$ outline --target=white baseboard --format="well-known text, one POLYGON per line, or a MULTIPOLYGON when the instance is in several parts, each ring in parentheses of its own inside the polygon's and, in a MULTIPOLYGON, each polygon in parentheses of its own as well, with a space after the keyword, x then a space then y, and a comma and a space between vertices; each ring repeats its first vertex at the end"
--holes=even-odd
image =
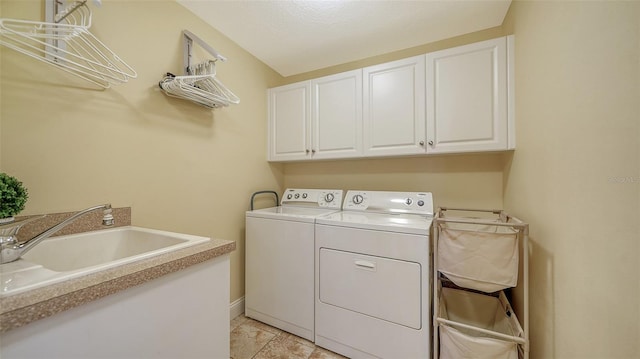
POLYGON ((240 315, 244 313, 245 301, 245 300, 244 296, 234 301, 230 304, 230 319, 233 319, 240 315))

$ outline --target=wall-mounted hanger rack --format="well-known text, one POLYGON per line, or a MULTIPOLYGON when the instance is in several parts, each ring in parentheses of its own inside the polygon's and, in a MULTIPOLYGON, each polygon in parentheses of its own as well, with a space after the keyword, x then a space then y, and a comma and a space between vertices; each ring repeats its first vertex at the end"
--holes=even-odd
MULTIPOLYGON (((71 15, 77 10, 86 5, 87 0, 77 1, 65 7, 65 3, 61 0, 55 0, 51 1, 45 1, 45 21, 59 23, 71 15)), ((101 0, 94 0, 94 3, 99 6, 101 5, 101 0)), ((90 23, 85 26, 90 28, 90 23)))
POLYGON ((192 55, 193 43, 194 41, 213 56, 214 60, 220 60, 224 62, 227 61, 227 58, 223 56, 216 50, 209 45, 197 36, 191 32, 187 30, 183 30, 183 45, 184 49, 183 58, 183 62, 185 65, 185 73, 191 74, 188 67, 192 62, 192 55))
POLYGON ((0 18, 0 44, 23 54, 54 66, 64 71, 104 88, 108 88, 113 84, 118 84, 126 82, 131 78, 137 77, 137 72, 90 32, 92 13, 85 0, 72 2, 68 7, 62 0, 46 0, 46 22, 0 18))
POLYGON ((216 75, 215 62, 219 60, 225 62, 226 58, 208 44, 188 30, 183 30, 183 44, 184 49, 183 62, 185 76, 178 76, 168 73, 159 83, 160 87, 167 96, 185 99, 209 108, 227 107, 231 104, 238 104, 240 99, 217 79, 216 75), (195 42, 212 55, 214 59, 195 64, 192 63, 193 57, 193 43, 195 42))

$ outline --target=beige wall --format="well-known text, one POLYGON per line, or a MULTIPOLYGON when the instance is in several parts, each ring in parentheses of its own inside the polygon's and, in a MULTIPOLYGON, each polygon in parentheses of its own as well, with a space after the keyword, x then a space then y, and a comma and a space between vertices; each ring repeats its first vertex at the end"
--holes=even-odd
MULTIPOLYGON (((78 210, 99 203, 110 202, 115 206, 132 206, 133 225, 176 231, 237 241, 238 247, 231 259, 231 300, 244 295, 244 211, 248 209, 250 194, 259 189, 280 189, 283 179, 281 166, 266 163, 266 89, 281 80, 279 75, 173 1, 126 1, 104 0, 101 8, 94 10, 92 32, 137 70, 138 78, 106 90, 99 90, 50 66, 9 50, 3 50, 0 88, 2 93, 0 152, 1 170, 19 178, 28 188, 31 195, 24 214, 78 210), (241 98, 241 103, 227 108, 212 110, 166 96, 159 91, 158 82, 167 71, 181 75, 182 61, 181 29, 189 29, 230 59, 218 66, 219 78, 241 98)), ((43 20, 43 0, 2 1, 2 15, 8 18, 43 20)))
POLYGON ((516 86, 517 148, 505 171, 505 209, 521 216, 531 224, 531 299, 532 358, 640 358, 640 232, 639 228, 640 158, 639 137, 640 115, 639 107, 640 91, 640 2, 540 2, 516 1, 512 5, 504 26, 516 36, 516 86))
POLYGON ((428 191, 433 193, 435 206, 478 208, 502 208, 502 171, 505 159, 499 154, 485 154, 481 155, 469 155, 407 158, 401 159, 381 159, 285 164, 285 187, 301 187, 375 190, 398 191, 428 191))

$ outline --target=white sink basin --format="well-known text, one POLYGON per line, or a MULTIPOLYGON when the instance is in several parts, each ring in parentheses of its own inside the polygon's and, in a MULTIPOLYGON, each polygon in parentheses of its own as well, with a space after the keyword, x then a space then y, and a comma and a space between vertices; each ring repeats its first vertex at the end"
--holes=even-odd
POLYGON ((111 229, 50 238, 38 244, 17 261, 0 265, 0 296, 7 295, 51 284, 103 270, 209 241, 209 238, 184 234, 128 226, 111 229))

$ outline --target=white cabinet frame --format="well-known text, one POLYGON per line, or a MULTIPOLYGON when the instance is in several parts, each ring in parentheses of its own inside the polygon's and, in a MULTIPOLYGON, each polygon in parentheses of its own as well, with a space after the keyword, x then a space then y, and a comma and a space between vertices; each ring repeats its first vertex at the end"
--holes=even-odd
POLYGON ((268 161, 295 161, 317 159, 331 159, 503 151, 515 149, 514 39, 511 35, 337 74, 274 88, 268 90, 268 161))

